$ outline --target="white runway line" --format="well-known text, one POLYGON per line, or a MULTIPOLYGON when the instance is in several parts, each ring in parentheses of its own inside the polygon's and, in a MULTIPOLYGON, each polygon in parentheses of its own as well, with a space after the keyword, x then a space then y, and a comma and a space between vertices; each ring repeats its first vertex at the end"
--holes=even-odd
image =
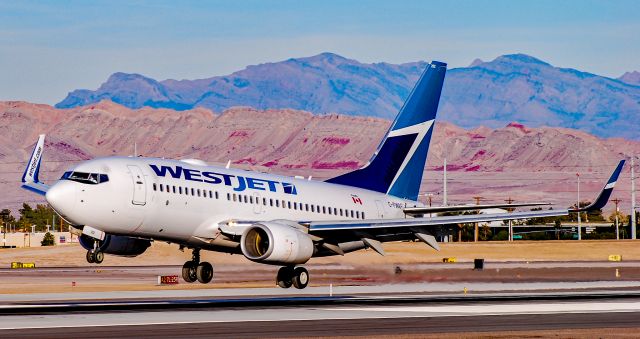
POLYGON ((636 302, 591 302, 587 303, 575 302, 569 302, 565 303, 537 303, 478 305, 425 306, 382 307, 340 308, 332 309, 336 311, 384 312, 394 312, 421 313, 429 316, 454 315, 508 315, 531 314, 566 313, 590 313, 613 312, 640 312, 640 303, 636 302))
POLYGON ((0 330, 21 329, 123 326, 132 326, 205 323, 274 321, 328 320, 351 319, 439 317, 493 315, 554 314, 579 313, 601 313, 640 312, 640 304, 636 302, 581 302, 561 303, 551 303, 491 304, 482 305, 424 306, 409 307, 405 306, 395 307, 329 308, 287 308, 272 312, 267 309, 245 310, 141 312, 85 314, 33 315, 0 316, 0 330))
MULTIPOLYGON (((528 283, 466 282, 444 283, 420 283, 365 286, 333 286, 333 296, 345 295, 354 296, 370 294, 433 293, 439 293, 462 294, 465 287, 469 293, 480 292, 486 293, 491 292, 516 292, 520 291, 543 292, 550 290, 564 290, 578 291, 586 289, 601 289, 640 288, 640 281, 595 281, 591 282, 554 282, 528 283)), ((329 285, 309 287, 303 290, 274 288, 217 288, 212 284, 212 288, 204 289, 177 290, 133 291, 105 292, 78 292, 56 293, 18 294, 0 294, 0 302, 64 301, 96 299, 107 299, 112 300, 138 298, 175 298, 240 297, 266 296, 271 297, 294 296, 329 296, 329 285)))

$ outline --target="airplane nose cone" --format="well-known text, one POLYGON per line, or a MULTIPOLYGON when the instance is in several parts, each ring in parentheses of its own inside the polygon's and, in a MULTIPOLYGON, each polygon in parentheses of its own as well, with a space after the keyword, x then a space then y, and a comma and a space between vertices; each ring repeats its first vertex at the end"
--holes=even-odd
POLYGON ((67 181, 60 181, 49 188, 45 196, 46 200, 54 210, 64 217, 68 217, 73 210, 75 206, 76 200, 76 191, 74 183, 67 181))

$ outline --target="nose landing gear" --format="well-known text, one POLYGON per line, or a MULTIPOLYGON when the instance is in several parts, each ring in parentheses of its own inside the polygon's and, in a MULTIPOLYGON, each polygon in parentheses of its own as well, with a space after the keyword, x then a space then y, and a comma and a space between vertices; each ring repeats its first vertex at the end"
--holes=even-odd
POLYGON ((303 267, 284 266, 280 268, 277 274, 276 283, 279 287, 284 288, 288 288, 292 286, 298 289, 304 289, 308 285, 309 279, 309 274, 307 270, 303 267))
POLYGON ((213 278, 213 267, 210 263, 206 262, 200 262, 200 249, 193 249, 192 260, 184 263, 182 270, 182 277, 186 282, 191 283, 197 281, 205 284, 211 282, 213 278))

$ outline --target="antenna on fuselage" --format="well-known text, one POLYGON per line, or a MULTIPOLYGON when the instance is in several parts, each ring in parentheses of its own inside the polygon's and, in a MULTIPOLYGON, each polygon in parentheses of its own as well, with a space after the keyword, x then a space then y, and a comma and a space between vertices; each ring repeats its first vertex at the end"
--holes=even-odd
POLYGON ((228 160, 228 161, 225 167, 227 169, 229 169, 231 164, 231 160, 228 160))
POLYGON ((133 155, 135 159, 137 156, 137 144, 138 143, 134 142, 134 153, 133 155))

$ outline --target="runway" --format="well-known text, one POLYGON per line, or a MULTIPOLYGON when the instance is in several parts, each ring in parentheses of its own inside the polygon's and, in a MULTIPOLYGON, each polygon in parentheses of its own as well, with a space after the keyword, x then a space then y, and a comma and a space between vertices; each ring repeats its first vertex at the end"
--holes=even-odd
POLYGON ((394 300, 390 298, 319 299, 314 302, 298 297, 273 300, 270 305, 250 305, 231 301, 221 305, 211 301, 193 300, 183 301, 182 305, 175 303, 155 310, 142 307, 137 310, 99 310, 99 305, 92 311, 71 309, 67 312, 48 314, 25 314, 5 315, 0 318, 0 331, 12 337, 45 336, 49 338, 57 338, 81 336, 102 337, 224 337, 242 338, 255 337, 349 336, 353 335, 371 337, 389 335, 416 335, 456 333, 476 333, 502 331, 535 331, 555 329, 625 329, 638 327, 637 320, 640 315, 640 291, 622 294, 566 296, 557 293, 554 300, 549 300, 550 296, 513 296, 501 300, 496 296, 484 296, 455 299, 447 296, 394 300))
MULTIPOLYGON (((155 274, 175 270, 174 266, 136 267, 52 267, 33 270, 0 270, 5 282, 35 281, 37 293, 0 294, 0 333, 13 337, 38 337, 57 338, 80 337, 209 337, 240 338, 261 337, 350 336, 373 337, 385 336, 458 337, 463 334, 473 337, 482 334, 511 336, 529 334, 544 336, 545 331, 564 331, 570 336, 591 336, 632 333, 638 329, 637 320, 640 315, 640 282, 637 261, 623 264, 603 263, 555 263, 548 266, 544 263, 500 263, 480 271, 470 270, 466 264, 441 266, 429 277, 461 277, 445 281, 434 279, 414 280, 415 276, 427 270, 434 271, 433 265, 404 266, 402 274, 372 272, 374 279, 361 281, 341 280, 335 285, 328 283, 338 277, 353 275, 353 270, 338 266, 316 266, 313 271, 325 279, 303 290, 274 288, 264 282, 258 287, 246 288, 231 284, 156 286, 150 283, 155 274), (142 281, 146 290, 115 290, 104 287, 103 291, 47 290, 48 283, 71 278, 85 284, 103 279, 107 282, 142 281), (387 283, 376 283, 375 274, 393 278, 387 283), (618 278, 612 274, 618 270, 625 274, 618 278), (580 275, 567 274, 578 271, 580 275)), ((241 281, 258 275, 269 276, 267 271, 253 272, 249 275, 240 270, 222 267, 222 271, 231 279, 241 281)))

